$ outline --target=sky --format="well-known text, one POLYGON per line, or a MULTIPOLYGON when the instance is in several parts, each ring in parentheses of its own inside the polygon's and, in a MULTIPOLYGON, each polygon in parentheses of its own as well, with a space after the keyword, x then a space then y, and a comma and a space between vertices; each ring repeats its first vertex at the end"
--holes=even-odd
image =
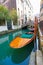
POLYGON ((40 10, 40 0, 30 0, 31 3, 33 7, 33 13, 34 15, 39 14, 40 10))

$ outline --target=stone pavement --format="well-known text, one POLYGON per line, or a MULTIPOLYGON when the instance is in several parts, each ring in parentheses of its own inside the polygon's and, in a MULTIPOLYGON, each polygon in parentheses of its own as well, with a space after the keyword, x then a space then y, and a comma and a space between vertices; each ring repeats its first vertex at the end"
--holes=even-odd
POLYGON ((39 50, 38 50, 35 52, 32 51, 30 57, 29 65, 43 65, 43 59, 42 52, 39 50))
POLYGON ((36 53, 36 65, 43 65, 43 56, 41 51, 39 50, 37 50, 36 53))
POLYGON ((32 51, 30 57, 29 65, 35 65, 35 52, 32 51))

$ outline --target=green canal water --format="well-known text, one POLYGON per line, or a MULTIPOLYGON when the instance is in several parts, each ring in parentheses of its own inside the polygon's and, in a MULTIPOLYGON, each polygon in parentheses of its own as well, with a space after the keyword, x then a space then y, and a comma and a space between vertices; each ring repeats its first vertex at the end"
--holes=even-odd
MULTIPOLYGON (((26 37, 25 36, 25 34, 23 33, 28 32, 30 31, 26 29, 27 30, 20 30, 16 32, 14 32, 0 36, 0 65, 28 65, 29 63, 30 58, 30 54, 28 53, 29 54, 26 53, 28 55, 26 58, 24 56, 24 60, 22 62, 18 63, 15 63, 14 61, 16 56, 16 60, 17 59, 16 55, 14 51, 14 49, 12 49, 9 45, 12 40, 17 36, 26 37), (22 36, 21 35, 22 33, 22 36), (23 36, 23 34, 24 34, 24 35, 23 36), (13 56, 12 57, 12 55, 13 55, 13 56)), ((26 46, 27 48, 28 49, 24 51, 28 52, 30 51, 28 48, 28 46, 26 46)), ((28 36, 27 35, 27 37, 28 37, 28 36)), ((32 47, 32 49, 33 49, 33 48, 32 47)), ((19 60, 18 59, 18 61, 19 61, 19 60)), ((25 54, 25 53, 24 53, 24 54, 25 54)))

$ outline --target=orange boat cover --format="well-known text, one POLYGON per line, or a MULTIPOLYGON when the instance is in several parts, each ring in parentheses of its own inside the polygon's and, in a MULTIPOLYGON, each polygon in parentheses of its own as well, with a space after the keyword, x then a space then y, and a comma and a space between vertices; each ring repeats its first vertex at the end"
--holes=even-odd
POLYGON ((15 48, 20 48, 28 44, 32 41, 32 38, 30 39, 18 37, 17 37, 10 43, 10 47, 15 48))

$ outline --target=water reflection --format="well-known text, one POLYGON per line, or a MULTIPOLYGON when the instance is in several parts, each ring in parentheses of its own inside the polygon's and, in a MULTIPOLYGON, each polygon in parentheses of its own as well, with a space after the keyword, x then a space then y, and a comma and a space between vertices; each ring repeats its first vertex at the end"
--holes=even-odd
POLYGON ((0 39, 0 44, 1 44, 8 40, 8 35, 7 37, 1 38, 0 39))

